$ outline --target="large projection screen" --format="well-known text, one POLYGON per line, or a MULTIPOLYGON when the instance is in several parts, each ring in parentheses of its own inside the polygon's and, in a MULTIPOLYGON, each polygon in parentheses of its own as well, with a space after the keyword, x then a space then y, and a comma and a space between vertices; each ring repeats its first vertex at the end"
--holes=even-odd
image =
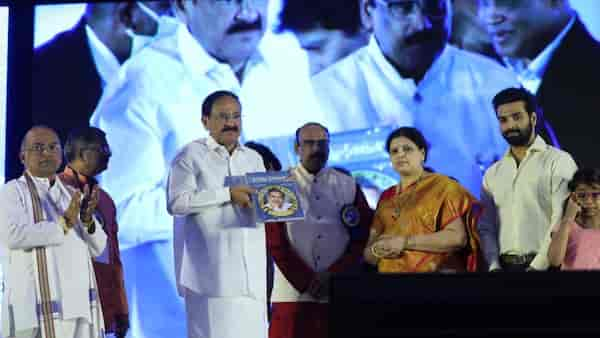
MULTIPOLYGON (((355 67, 346 57, 321 73, 310 74, 309 54, 292 33, 276 30, 281 1, 270 1, 266 18, 266 31, 260 43, 260 61, 268 64, 268 76, 252 78, 253 87, 232 86, 242 99, 242 141, 256 141, 270 147, 286 169, 297 165, 298 157, 295 151, 295 131, 303 122, 316 121, 330 128, 329 165, 346 169, 357 181, 365 193, 371 207, 375 208, 381 192, 400 181, 384 148, 388 134, 399 126, 416 126, 422 130, 431 146, 425 165, 434 171, 453 177, 479 198, 483 174, 491 164, 505 154, 507 148, 491 103, 493 95, 507 86, 520 86, 518 78, 501 60, 456 45, 445 48, 456 55, 471 56, 450 58, 447 63, 434 64, 437 73, 423 79, 424 85, 400 77, 384 56, 368 59, 378 42, 371 38, 369 44, 356 52, 365 54, 354 63, 371 69, 359 74, 332 73, 331 69, 343 63, 350 68, 355 67), (466 75, 449 76, 442 70, 458 61, 466 75), (346 83, 327 86, 345 75, 346 83), (346 108, 333 109, 333 101, 346 108)), ((87 72, 78 68, 84 56, 93 68, 95 62, 86 44, 93 40, 80 24, 86 8, 85 2, 71 4, 39 5, 35 7, 34 47, 36 54, 53 53, 53 61, 62 59, 56 40, 78 33, 82 47, 64 53, 65 64, 56 67, 40 90, 39 73, 33 74, 33 104, 44 102, 35 98, 43 93, 48 100, 60 98, 56 105, 61 109, 96 90, 97 100, 103 101, 98 118, 95 102, 80 112, 96 126, 112 126, 105 130, 113 154, 106 172, 99 177, 100 184, 112 195, 117 207, 120 249, 125 270, 125 282, 130 303, 131 338, 168 336, 179 338, 185 335, 185 319, 183 301, 177 294, 173 270, 173 220, 166 210, 166 187, 169 165, 181 147, 196 138, 206 137, 207 131, 202 127, 200 105, 209 92, 202 81, 178 88, 179 81, 167 84, 159 91, 160 82, 176 73, 177 65, 167 69, 159 63, 146 70, 151 73, 158 69, 162 71, 160 79, 138 84, 141 91, 145 85, 155 86, 155 95, 131 105, 138 110, 122 125, 111 124, 125 116, 126 109, 118 104, 133 84, 128 80, 129 70, 144 66, 144 54, 167 50, 160 44, 173 36, 168 35, 154 41, 129 58, 111 82, 96 78, 91 82, 70 87, 66 99, 57 79, 79 81, 74 75, 87 72), (141 112, 156 98, 161 101, 151 118, 141 112), (183 122, 174 117, 176 113, 184 117, 183 122), (107 108, 115 101, 114 112, 107 108), (196 98, 196 85, 201 88, 196 98), (195 102, 186 101, 194 96, 195 102)), ((571 5, 595 39, 600 39, 600 1, 570 0, 571 5)), ((7 29, 0 24, 0 113, 4 109, 2 61, 6 59, 2 42, 7 29)), ((188 33, 184 44, 197 52, 203 48, 188 33)), ((264 3, 269 0, 214 2, 235 4, 264 3)), ((451 0, 455 4, 472 4, 477 0, 451 0)), ((449 9, 446 14, 451 22, 454 9, 449 9)), ((238 76, 229 70, 229 80, 238 76)), ((202 63, 189 68, 202 68, 202 63)))

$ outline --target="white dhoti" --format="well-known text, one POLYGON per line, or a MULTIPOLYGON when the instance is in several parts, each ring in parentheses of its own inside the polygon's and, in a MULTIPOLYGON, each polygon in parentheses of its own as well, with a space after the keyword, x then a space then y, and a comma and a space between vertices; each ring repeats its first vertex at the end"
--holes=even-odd
POLYGON ((186 290, 185 299, 188 333, 188 338, 266 338, 268 335, 268 325, 266 313, 266 305, 264 301, 259 301, 253 298, 247 297, 208 297, 186 290))
MULTIPOLYGON (((64 338, 97 338, 96 334, 92 332, 92 328, 89 323, 85 320, 81 319, 75 319, 71 320, 55 320, 55 328, 57 337, 64 338)), ((15 338, 41 338, 41 332, 39 328, 33 328, 35 329, 26 330, 19 332, 17 332, 15 338)))

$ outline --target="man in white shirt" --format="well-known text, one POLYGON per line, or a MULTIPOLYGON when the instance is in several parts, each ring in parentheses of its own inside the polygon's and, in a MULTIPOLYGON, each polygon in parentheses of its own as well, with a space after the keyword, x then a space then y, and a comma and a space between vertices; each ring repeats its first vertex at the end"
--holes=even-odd
MULTIPOLYGON (((101 3, 87 4, 83 15, 79 21, 72 29, 60 33, 47 43, 35 49, 33 59, 32 86, 33 123, 47 125, 57 130, 61 140, 65 141, 69 131, 89 125, 89 120, 101 96, 103 89, 124 62, 154 36, 167 34, 166 31, 174 31, 173 24, 158 17, 170 13, 170 3, 166 0, 161 1, 101 3)), ((50 20, 55 18, 44 18, 50 20)))
POLYGON ((546 144, 541 137, 536 134, 537 119, 535 98, 524 88, 508 88, 498 93, 492 101, 497 114, 502 134, 510 145, 509 151, 485 172, 482 191, 483 215, 480 220, 479 229, 483 251, 490 270, 518 271, 547 269, 549 265, 547 255, 552 227, 561 219, 564 203, 569 193, 567 186, 577 168, 576 164, 568 153, 546 144))
POLYGON ((175 230, 176 270, 178 285, 185 299, 188 333, 188 338, 265 338, 267 334, 266 293, 266 250, 264 226, 256 222, 251 196, 253 189, 245 185, 225 186, 226 176, 241 176, 248 173, 265 171, 262 159, 255 151, 240 144, 242 110, 238 97, 230 91, 218 91, 209 95, 202 105, 202 123, 209 132, 208 137, 195 140, 184 147, 172 163, 167 186, 167 208, 170 214, 184 219, 175 230))
POLYGON ((596 83, 600 77, 600 42, 594 39, 567 0, 515 0, 511 1, 479 0, 479 14, 488 31, 497 52, 503 59, 508 68, 514 71, 522 85, 537 97, 543 116, 538 115, 541 135, 555 146, 565 150, 571 154, 580 166, 593 167, 600 167, 600 158, 595 151, 589 151, 589 145, 597 143, 597 129, 594 123, 585 123, 589 117, 599 112, 600 100, 596 83))
POLYGON ((300 159, 300 164, 291 169, 291 175, 298 183, 300 190, 300 197, 306 218, 301 221, 267 224, 267 243, 276 265, 273 291, 271 296, 272 306, 272 318, 269 330, 269 338, 324 338, 329 336, 328 319, 329 279, 332 273, 341 272, 358 267, 368 235, 368 231, 373 215, 364 195, 352 177, 332 168, 325 167, 329 156, 329 131, 323 126, 316 123, 308 123, 298 129, 296 139, 295 149, 300 159))
POLYGON ((387 0, 362 0, 362 13, 373 30, 373 35, 368 45, 313 77, 313 84, 327 116, 328 124, 332 132, 394 125, 418 127, 432 144, 427 165, 437 171, 456 178, 478 197, 482 176, 482 172, 506 150, 506 144, 498 132, 497 121, 489 105, 494 94, 505 87, 517 85, 515 76, 492 60, 473 53, 457 49, 447 43, 450 23, 450 3, 446 0, 427 0, 409 1, 387 0))
POLYGON ((55 131, 46 127, 33 127, 26 135, 21 146, 20 158, 25 167, 25 172, 20 178, 10 181, 0 189, 0 245, 6 253, 2 263, 4 270, 3 282, 4 294, 2 312, 2 334, 6 337, 31 338, 104 338, 104 326, 91 256, 101 255, 106 245, 106 235, 93 217, 98 201, 98 190, 86 188, 82 193, 64 184, 56 174, 62 160, 60 141, 55 131))
POLYGON ((201 118, 199 107, 207 95, 217 90, 226 89, 238 94, 244 103, 245 120, 241 138, 245 140, 290 136, 297 126, 309 120, 322 121, 315 99, 308 96, 312 91, 307 73, 303 78, 293 76, 298 73, 290 69, 293 60, 280 60, 262 51, 268 0, 221 1, 211 0, 199 1, 179 0, 174 3, 178 17, 184 22, 173 35, 155 41, 129 60, 120 70, 116 80, 107 87, 91 119, 91 124, 105 130, 113 151, 111 166, 100 178, 101 185, 111 194, 117 205, 120 228, 119 238, 130 305, 132 335, 144 334, 153 337, 174 336, 172 323, 183 329, 184 310, 182 302, 177 297, 165 297, 168 306, 158 306, 154 299, 156 288, 174 296, 176 291, 172 270, 172 218, 164 209, 166 184, 170 164, 182 147, 206 133, 199 122, 201 118), (142 320, 149 318, 168 318, 161 322, 142 320), (147 279, 146 271, 152 271, 154 278, 147 279))

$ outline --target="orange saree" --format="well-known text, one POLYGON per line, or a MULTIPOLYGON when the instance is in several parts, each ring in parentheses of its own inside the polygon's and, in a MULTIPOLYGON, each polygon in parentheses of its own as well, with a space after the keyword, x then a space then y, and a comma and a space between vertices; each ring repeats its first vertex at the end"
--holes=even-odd
POLYGON ((480 252, 479 238, 476 228, 477 222, 481 209, 476 199, 464 188, 460 184, 446 176, 437 174, 431 174, 421 179, 402 191, 395 186, 388 189, 383 193, 379 201, 372 227, 384 235, 406 236, 431 234, 442 230, 450 223, 458 218, 462 218, 468 237, 467 245, 461 250, 449 253, 441 253, 410 250, 405 250, 400 257, 391 259, 381 259, 378 263, 378 271, 382 273, 415 272, 433 272, 447 269, 458 272, 465 271, 477 271, 482 262, 480 252))

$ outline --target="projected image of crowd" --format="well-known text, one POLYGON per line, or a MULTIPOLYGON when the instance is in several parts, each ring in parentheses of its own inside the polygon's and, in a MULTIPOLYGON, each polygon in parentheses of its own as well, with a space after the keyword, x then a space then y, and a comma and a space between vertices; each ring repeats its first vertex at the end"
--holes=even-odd
MULTIPOLYGON (((284 0, 276 7, 268 0, 173 0, 88 3, 77 24, 35 49, 33 61, 33 124, 22 141, 18 159, 24 166, 23 174, 0 187, 0 245, 3 251, 4 293, 2 329, 3 337, 255 337, 259 338, 329 337, 330 281, 335 274, 468 273, 586 270, 600 270, 600 156, 589 148, 598 143, 595 128, 584 116, 600 112, 600 96, 590 84, 600 77, 600 45, 567 0, 284 0), (257 215, 257 188, 243 179, 249 173, 264 173, 265 177, 282 177, 297 185, 301 219, 261 222, 257 215), (279 10, 274 23, 267 18, 272 8, 279 10)), ((289 196, 274 187, 268 201, 290 210, 289 196)))

